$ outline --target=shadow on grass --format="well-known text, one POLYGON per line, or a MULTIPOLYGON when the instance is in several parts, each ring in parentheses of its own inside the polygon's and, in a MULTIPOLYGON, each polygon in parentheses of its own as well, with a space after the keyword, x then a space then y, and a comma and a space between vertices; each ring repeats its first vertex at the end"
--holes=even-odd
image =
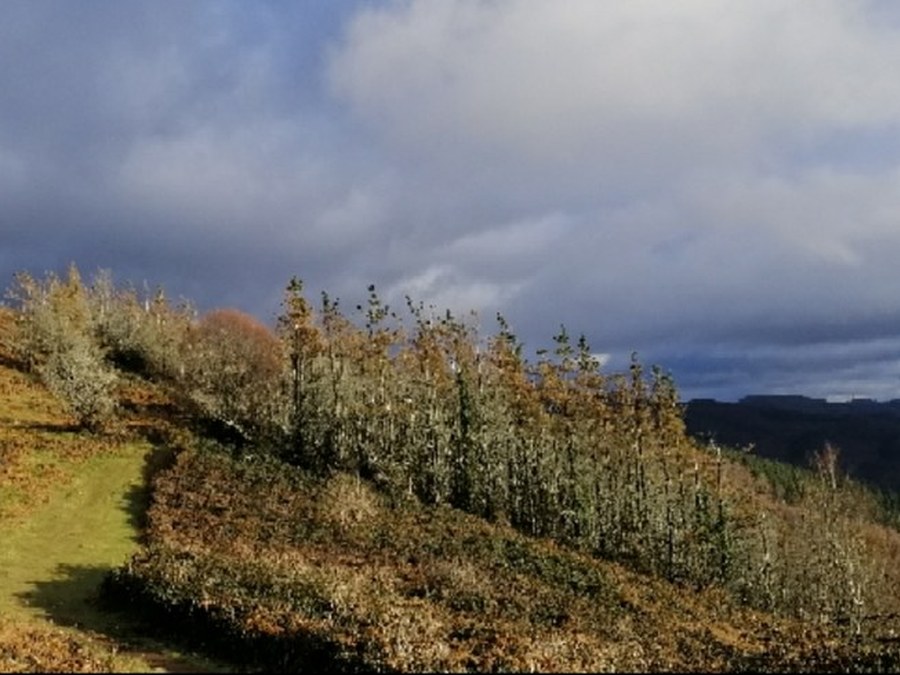
POLYGON ((6 367, 15 370, 22 372, 26 372, 27 369, 24 361, 6 352, 0 352, 0 366, 6 367))
POLYGON ((136 606, 131 608, 114 605, 101 595, 100 589, 111 568, 106 566, 88 566, 61 564, 56 569, 55 580, 33 582, 32 590, 17 594, 22 601, 32 607, 40 610, 55 624, 90 632, 102 640, 114 643, 119 649, 140 656, 151 666, 161 668, 168 672, 234 672, 235 668, 209 658, 198 652, 187 634, 177 638, 166 632, 167 627, 152 623, 142 618, 142 607, 136 606))
POLYGON ((153 480, 158 473, 170 467, 174 462, 176 454, 172 448, 166 445, 157 445, 146 456, 142 470, 142 479, 140 484, 131 486, 122 497, 122 507, 128 517, 129 525, 138 533, 135 539, 140 544, 146 543, 147 513, 152 501, 152 486, 153 480))
MULTIPOLYGON (((101 589, 113 568, 107 565, 83 565, 60 563, 55 569, 51 579, 31 581, 31 589, 16 594, 23 603, 41 612, 55 624, 90 632, 102 640, 110 641, 121 649, 139 656, 154 668, 159 667, 168 672, 234 672, 235 668, 205 656, 198 651, 189 634, 172 635, 171 627, 150 621, 142 606, 123 604, 121 599, 112 600, 104 596, 101 589)), ((144 541, 148 507, 152 500, 151 484, 154 476, 173 462, 175 454, 170 448, 160 445, 149 452, 145 458, 140 484, 132 485, 122 496, 118 506, 127 516, 137 544, 144 541)))
POLYGON ((88 566, 61 564, 56 567, 54 580, 32 581, 32 589, 18 594, 19 598, 27 605, 42 610, 47 617, 55 623, 62 625, 83 628, 103 633, 117 630, 123 617, 102 607, 99 596, 99 589, 110 568, 106 566, 88 566))

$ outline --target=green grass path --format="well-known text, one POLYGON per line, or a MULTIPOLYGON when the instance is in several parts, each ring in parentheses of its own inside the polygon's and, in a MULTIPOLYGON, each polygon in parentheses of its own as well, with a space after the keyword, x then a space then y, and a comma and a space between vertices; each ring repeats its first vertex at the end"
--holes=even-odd
POLYGON ((138 545, 138 518, 142 508, 142 474, 146 459, 152 448, 147 443, 131 443, 88 459, 74 469, 71 479, 61 484, 48 500, 20 521, 0 524, 0 615, 20 621, 44 621, 86 632, 137 656, 137 670, 178 671, 222 671, 222 667, 199 657, 174 650, 142 636, 139 622, 123 614, 104 611, 94 601, 98 587, 107 571, 124 563, 138 545))
POLYGON ((136 508, 135 499, 141 487, 144 458, 150 447, 142 444, 129 444, 116 451, 91 458, 79 466, 73 477, 25 520, 0 529, 0 613, 46 618, 65 624, 103 624, 104 615, 88 602, 106 571, 123 563, 137 546, 136 508))

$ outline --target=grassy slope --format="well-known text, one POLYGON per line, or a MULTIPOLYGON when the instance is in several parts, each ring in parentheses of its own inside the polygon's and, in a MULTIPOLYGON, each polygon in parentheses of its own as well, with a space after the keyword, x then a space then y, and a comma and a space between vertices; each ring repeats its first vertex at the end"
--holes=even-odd
POLYGON ((151 517, 150 548, 130 569, 147 594, 172 609, 212 619, 204 637, 214 641, 226 630, 251 640, 241 649, 257 663, 303 668, 310 660, 328 658, 332 668, 474 671, 664 671, 799 670, 825 665, 841 671, 856 655, 843 649, 826 627, 815 627, 739 607, 722 592, 681 587, 516 532, 445 507, 428 508, 412 503, 393 505, 364 482, 342 474, 320 483, 291 468, 237 462, 219 453, 185 451, 172 469, 159 477, 151 517))
POLYGON ((74 433, 60 404, 30 378, 6 365, 0 365, 0 542, 0 671, 137 671, 178 669, 213 670, 215 665, 199 659, 191 660, 152 641, 140 640, 140 628, 123 615, 106 612, 93 602, 100 580, 108 570, 123 563, 137 546, 142 474, 151 446, 144 441, 104 441, 74 433))
POLYGON ((126 444, 112 452, 89 458, 80 464, 78 471, 62 489, 55 493, 26 519, 13 527, 3 528, 4 547, 0 554, 0 612, 48 616, 59 622, 78 621, 85 611, 85 601, 99 582, 105 570, 124 561, 134 548, 136 534, 128 497, 139 488, 144 455, 149 448, 136 444, 126 444))

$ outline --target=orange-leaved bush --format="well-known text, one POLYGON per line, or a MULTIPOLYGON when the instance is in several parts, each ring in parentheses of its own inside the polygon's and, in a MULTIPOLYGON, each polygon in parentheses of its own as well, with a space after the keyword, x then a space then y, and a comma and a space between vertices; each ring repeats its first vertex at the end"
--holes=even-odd
POLYGON ((272 427, 284 426, 284 404, 280 376, 282 368, 281 344, 270 330, 253 317, 236 309, 219 309, 204 315, 188 332, 185 350, 185 369, 180 381, 184 392, 200 409, 203 414, 218 422, 233 428, 246 440, 255 439, 258 433, 267 431, 272 427))

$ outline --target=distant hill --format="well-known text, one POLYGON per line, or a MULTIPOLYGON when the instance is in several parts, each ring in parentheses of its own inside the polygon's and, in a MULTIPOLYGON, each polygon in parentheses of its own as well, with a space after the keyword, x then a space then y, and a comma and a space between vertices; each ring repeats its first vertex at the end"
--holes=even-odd
POLYGON ((827 441, 841 449, 840 467, 852 477, 886 490, 900 491, 900 399, 883 402, 866 399, 857 399, 842 403, 833 403, 825 400, 794 395, 755 395, 746 397, 735 403, 721 402, 710 399, 694 399, 687 404, 685 419, 689 434, 700 439, 713 439, 719 444, 743 448, 752 445, 754 455, 787 462, 806 467, 812 453, 822 448, 827 441))

